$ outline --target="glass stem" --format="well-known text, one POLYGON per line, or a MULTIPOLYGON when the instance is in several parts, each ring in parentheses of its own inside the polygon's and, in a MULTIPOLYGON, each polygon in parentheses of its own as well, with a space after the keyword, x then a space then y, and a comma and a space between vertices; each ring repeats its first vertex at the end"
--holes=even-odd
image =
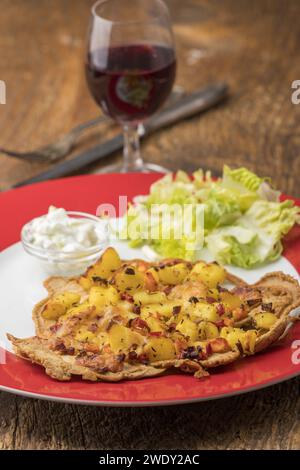
POLYGON ((143 165, 143 161, 141 156, 140 147, 140 139, 138 129, 138 125, 124 125, 124 151, 123 172, 131 172, 142 171, 143 165))

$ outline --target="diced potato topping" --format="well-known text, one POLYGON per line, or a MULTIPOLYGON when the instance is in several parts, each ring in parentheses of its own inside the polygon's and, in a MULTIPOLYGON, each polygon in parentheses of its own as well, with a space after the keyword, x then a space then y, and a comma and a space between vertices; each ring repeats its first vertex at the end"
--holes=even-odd
POLYGON ((181 308, 181 304, 180 301, 175 300, 177 301, 166 301, 165 303, 159 304, 153 304, 145 305, 141 307, 141 316, 145 316, 152 313, 158 314, 160 316, 170 318, 174 313, 179 312, 180 312, 181 308))
POLYGON ((259 328, 269 330, 274 324, 278 319, 275 314, 274 314, 270 312, 262 312, 255 315, 254 316, 254 321, 258 329, 259 328))
POLYGON ((210 288, 215 288, 219 284, 224 282, 226 278, 226 274, 224 268, 214 263, 212 264, 207 264, 203 262, 199 262, 194 265, 191 271, 190 275, 191 279, 199 279, 204 283, 210 288))
POLYGON ((137 292, 133 295, 134 303, 138 305, 143 305, 161 303, 166 302, 167 298, 165 293, 163 292, 155 292, 149 293, 144 291, 141 291, 137 292))
POLYGON ((226 292, 220 292, 220 299, 223 304, 225 308, 226 312, 230 312, 237 308, 241 306, 242 303, 240 298, 236 295, 228 291, 224 291, 226 292))
POLYGON ((178 331, 188 338, 192 341, 196 341, 198 338, 198 329, 196 323, 195 323, 188 318, 186 318, 188 317, 184 318, 177 324, 176 329, 178 331))
POLYGON ((198 302, 194 304, 193 303, 193 307, 191 311, 192 318, 195 320, 203 320, 212 322, 216 322, 219 318, 216 307, 214 304, 210 304, 203 302, 198 302))
POLYGON ((245 354, 253 354, 255 347, 255 342, 257 337, 257 333, 255 330, 251 330, 245 331, 239 328, 227 327, 223 327, 220 336, 226 339, 232 349, 236 349, 239 344, 245 354))
POLYGON ((111 305, 116 305, 120 298, 118 292, 115 287, 111 286, 94 286, 90 289, 89 298, 89 304, 95 307, 97 312, 101 312, 101 310, 104 306, 111 305))
POLYGON ((126 266, 119 271, 115 273, 114 278, 114 283, 116 288, 121 292, 132 292, 143 289, 144 285, 144 274, 138 271, 135 267, 130 266, 126 266))
POLYGON ((138 333, 122 325, 114 323, 111 327, 108 332, 109 342, 111 349, 116 353, 127 351, 135 345, 142 345, 144 342, 144 337, 138 333))
POLYGON ((76 293, 70 292, 65 292, 56 295, 47 302, 43 310, 42 315, 45 319, 52 320, 57 320, 60 316, 64 315, 71 306, 74 305, 80 301, 80 295, 76 293))
POLYGON ((175 285, 181 283, 187 276, 189 272, 189 269, 186 263, 180 263, 170 266, 164 266, 160 268, 159 267, 158 273, 159 279, 163 284, 170 285, 175 285))
POLYGON ((175 359, 176 355, 175 347, 171 339, 163 337, 149 337, 147 344, 145 347, 145 352, 149 358, 150 362, 154 362, 175 359))
POLYGON ((219 331, 217 327, 214 323, 206 321, 201 321, 198 326, 199 330, 199 338, 202 340, 217 338, 219 335, 219 331))
POLYGON ((98 278, 106 280, 110 278, 115 271, 121 267, 121 261, 119 256, 115 249, 108 247, 98 261, 88 269, 85 275, 93 284, 94 278, 98 278))

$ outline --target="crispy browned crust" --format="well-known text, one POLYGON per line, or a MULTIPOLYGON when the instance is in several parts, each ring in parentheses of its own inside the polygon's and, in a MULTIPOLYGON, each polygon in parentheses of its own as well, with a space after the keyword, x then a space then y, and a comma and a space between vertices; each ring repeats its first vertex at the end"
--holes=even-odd
POLYGON ((238 351, 229 351, 225 353, 215 353, 207 359, 202 361, 200 361, 200 363, 204 368, 208 369, 226 365, 231 363, 237 360, 240 356, 240 352, 238 351))
POLYGON ((237 276, 232 274, 227 271, 226 272, 226 280, 236 286, 248 286, 248 284, 242 279, 237 276))
POLYGON ((87 295, 83 288, 80 285, 75 278, 68 278, 56 276, 57 277, 50 277, 44 282, 44 286, 48 292, 48 297, 39 302, 34 308, 32 314, 32 318, 34 322, 37 336, 44 337, 48 328, 55 324, 55 320, 50 320, 43 318, 42 313, 43 309, 45 305, 52 296, 66 291, 71 292, 77 293, 81 295, 82 301, 86 299, 87 295))
POLYGON ((167 369, 160 364, 147 366, 142 364, 134 365, 125 364, 124 370, 117 372, 111 372, 101 373, 75 363, 75 358, 72 356, 59 354, 49 349, 46 340, 37 337, 33 337, 25 339, 18 339, 11 335, 7 335, 8 339, 12 342, 15 353, 20 357, 33 363, 43 366, 47 374, 53 378, 62 381, 67 381, 71 379, 73 375, 81 376, 83 380, 96 381, 105 381, 116 382, 122 380, 136 379, 161 375, 167 369))
POLYGON ((293 310, 300 306, 300 290, 299 283, 291 276, 278 271, 264 275, 256 284, 252 285, 258 287, 261 291, 269 296, 269 300, 279 307, 274 311, 278 317, 278 320, 269 331, 257 338, 255 348, 256 353, 261 351, 280 340, 292 321, 289 315, 293 310))
MULTIPOLYGON (((100 372, 76 363, 74 356, 60 354, 50 349, 47 343, 47 331, 55 321, 43 319, 42 312, 45 303, 54 295, 66 291, 80 293, 82 302, 86 299, 87 293, 80 285, 75 278, 51 277, 45 281, 44 285, 48 291, 49 296, 37 304, 33 311, 33 320, 35 324, 37 336, 25 339, 18 339, 8 334, 8 339, 12 342, 15 352, 18 356, 44 367, 47 374, 58 380, 70 380, 73 375, 81 376, 84 380, 97 381, 109 381, 114 382, 126 379, 134 379, 157 376, 169 369, 176 368, 186 372, 192 373, 197 377, 202 377, 209 374, 204 370, 232 363, 241 357, 241 353, 236 350, 223 353, 215 353, 207 359, 198 362, 187 359, 178 359, 153 363, 149 365, 124 363, 124 369, 119 372, 100 372)), ((271 302, 274 306, 275 313, 279 319, 271 329, 257 338, 255 346, 255 353, 262 351, 279 340, 288 328, 292 320, 289 316, 290 312, 300 306, 300 290, 299 283, 290 276, 277 271, 266 275, 252 286, 237 277, 227 272, 227 280, 236 286, 243 287, 258 288, 262 294, 264 302, 271 302)), ((248 321, 256 312, 259 306, 251 311, 248 321)))

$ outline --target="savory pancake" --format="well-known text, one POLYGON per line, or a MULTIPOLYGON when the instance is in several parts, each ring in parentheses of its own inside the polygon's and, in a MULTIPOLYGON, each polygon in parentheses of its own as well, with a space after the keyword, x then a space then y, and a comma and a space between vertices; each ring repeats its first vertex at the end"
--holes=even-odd
POLYGON ((34 307, 33 316, 37 336, 20 340, 8 334, 17 355, 44 367, 47 374, 58 380, 69 380, 74 374, 86 380, 118 381, 124 379, 134 379, 159 375, 169 369, 175 368, 186 373, 192 373, 197 377, 208 375, 207 370, 259 352, 277 342, 295 319, 289 315, 300 303, 300 284, 290 276, 277 272, 268 274, 255 284, 250 285, 229 273, 218 264, 199 261, 193 263, 177 259, 169 259, 155 263, 140 260, 122 261, 113 248, 108 248, 97 262, 87 270, 83 276, 76 278, 51 277, 45 283, 49 296, 34 307), (234 284, 229 289, 228 283, 234 284))

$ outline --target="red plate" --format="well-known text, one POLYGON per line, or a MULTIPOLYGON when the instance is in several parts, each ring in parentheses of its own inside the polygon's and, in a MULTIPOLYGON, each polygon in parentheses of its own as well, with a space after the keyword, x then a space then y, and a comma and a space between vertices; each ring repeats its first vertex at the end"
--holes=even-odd
MULTIPOLYGON (((296 324, 282 345, 273 348, 264 353, 237 362, 231 365, 217 369, 207 378, 199 380, 191 376, 176 373, 160 377, 117 383, 88 383, 76 378, 68 382, 59 382, 52 379, 44 373, 44 369, 18 358, 11 353, 7 353, 6 364, 0 366, 0 389, 27 396, 82 404, 128 406, 166 405, 213 399, 243 393, 265 387, 288 379, 300 374, 300 355, 292 346, 293 342, 300 339, 300 324, 296 324), (296 360, 292 361, 292 354, 296 360)), ((18 241, 21 228, 27 221, 46 212, 50 204, 63 207, 67 209, 95 213, 98 205, 103 202, 110 203, 117 207, 119 194, 126 195, 130 198, 138 194, 147 194, 150 185, 158 176, 151 174, 105 175, 82 176, 41 183, 0 194, 0 221, 8 221, 0 233, 0 250, 4 249, 18 241)), ((297 270, 300 271, 300 235, 298 227, 291 232, 285 245, 284 254, 297 270)))

